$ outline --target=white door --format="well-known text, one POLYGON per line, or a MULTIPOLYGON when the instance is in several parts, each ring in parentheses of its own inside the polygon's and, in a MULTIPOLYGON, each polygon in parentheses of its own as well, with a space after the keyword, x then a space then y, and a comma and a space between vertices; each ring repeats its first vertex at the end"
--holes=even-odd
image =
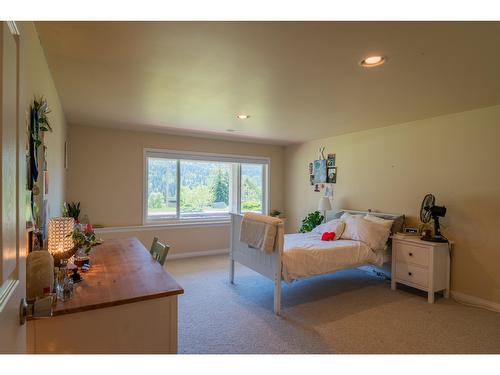
POLYGON ((25 297, 25 239, 24 198, 26 176, 24 149, 25 133, 24 126, 20 126, 19 105, 19 37, 15 24, 11 22, 1 22, 0 35, 0 183, 0 322, 0 353, 26 353, 26 325, 21 326, 19 322, 19 307, 21 298, 25 297))

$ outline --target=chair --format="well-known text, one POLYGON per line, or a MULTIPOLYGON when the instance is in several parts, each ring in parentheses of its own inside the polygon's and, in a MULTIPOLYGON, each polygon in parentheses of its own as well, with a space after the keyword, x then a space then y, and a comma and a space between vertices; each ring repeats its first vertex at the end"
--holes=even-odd
POLYGON ((163 266, 165 262, 170 246, 168 245, 163 244, 159 241, 158 237, 154 237, 153 242, 151 246, 150 253, 155 260, 163 266))

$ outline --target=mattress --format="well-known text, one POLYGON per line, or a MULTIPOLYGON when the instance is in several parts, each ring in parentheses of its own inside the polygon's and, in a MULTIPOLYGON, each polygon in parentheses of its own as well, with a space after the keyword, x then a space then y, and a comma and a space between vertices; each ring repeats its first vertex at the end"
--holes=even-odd
POLYGON ((284 281, 289 283, 296 279, 329 273, 344 269, 353 268, 364 265, 369 264, 380 266, 383 264, 385 251, 376 252, 362 242, 351 240, 321 241, 321 235, 310 233, 296 233, 284 235, 284 251, 282 255, 282 276, 284 281))

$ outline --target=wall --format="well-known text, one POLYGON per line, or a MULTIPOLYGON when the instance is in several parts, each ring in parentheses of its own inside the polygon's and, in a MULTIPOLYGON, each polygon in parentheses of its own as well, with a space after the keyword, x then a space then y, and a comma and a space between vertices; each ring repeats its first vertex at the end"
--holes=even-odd
MULTIPOLYGON (((73 126, 69 126, 69 164, 67 194, 67 201, 81 201, 82 215, 87 214, 92 223, 113 227, 124 226, 141 226, 143 211, 143 148, 155 148, 188 151, 221 153, 270 157, 270 209, 283 209, 283 161, 284 147, 279 146, 226 141, 132 131, 86 126, 73 126)), ((227 249, 229 238, 229 225, 190 228, 168 227, 156 227, 153 231, 142 228, 101 233, 102 238, 136 236, 147 246, 150 246, 153 236, 157 235, 172 246, 172 254, 227 249)))
POLYGON ((416 225, 421 202, 426 193, 434 193, 438 204, 446 205, 448 212, 443 221, 443 233, 455 242, 452 260, 451 286, 452 290, 498 303, 500 299, 500 256, 497 232, 500 226, 500 175, 497 170, 500 157, 500 106, 486 108, 340 136, 327 138, 287 147, 285 153, 286 166, 285 175, 285 202, 291 230, 298 228, 301 219, 309 212, 316 209, 321 193, 315 193, 308 183, 308 163, 317 157, 318 146, 326 146, 326 153, 336 153, 338 170, 337 183, 334 188, 333 208, 344 208, 364 210, 371 208, 379 211, 407 214, 410 224, 416 225))
MULTIPOLYGON (((44 96, 47 100, 51 111, 49 118, 53 131, 45 133, 44 141, 47 148, 47 168, 49 177, 48 212, 48 217, 60 216, 65 192, 64 145, 66 138, 66 121, 58 94, 53 80, 35 27, 32 22, 22 22, 17 24, 20 30, 21 78, 21 92, 20 105, 25 117, 24 121, 29 122, 29 110, 34 97, 44 96)), ((44 176, 39 174, 39 181, 44 176)))

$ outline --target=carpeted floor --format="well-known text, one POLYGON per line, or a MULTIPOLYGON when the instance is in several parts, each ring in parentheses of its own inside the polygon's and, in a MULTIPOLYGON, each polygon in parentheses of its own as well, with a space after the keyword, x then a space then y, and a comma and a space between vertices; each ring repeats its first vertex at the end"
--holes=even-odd
POLYGON ((282 296, 282 317, 276 317, 273 313, 273 282, 242 266, 236 267, 235 286, 228 283, 228 264, 227 255, 167 261, 166 268, 185 289, 185 294, 179 298, 179 353, 409 353, 500 353, 500 314, 459 304, 439 297, 434 305, 428 304, 424 294, 409 288, 391 292, 389 283, 373 274, 360 270, 349 270, 284 285, 282 296))

